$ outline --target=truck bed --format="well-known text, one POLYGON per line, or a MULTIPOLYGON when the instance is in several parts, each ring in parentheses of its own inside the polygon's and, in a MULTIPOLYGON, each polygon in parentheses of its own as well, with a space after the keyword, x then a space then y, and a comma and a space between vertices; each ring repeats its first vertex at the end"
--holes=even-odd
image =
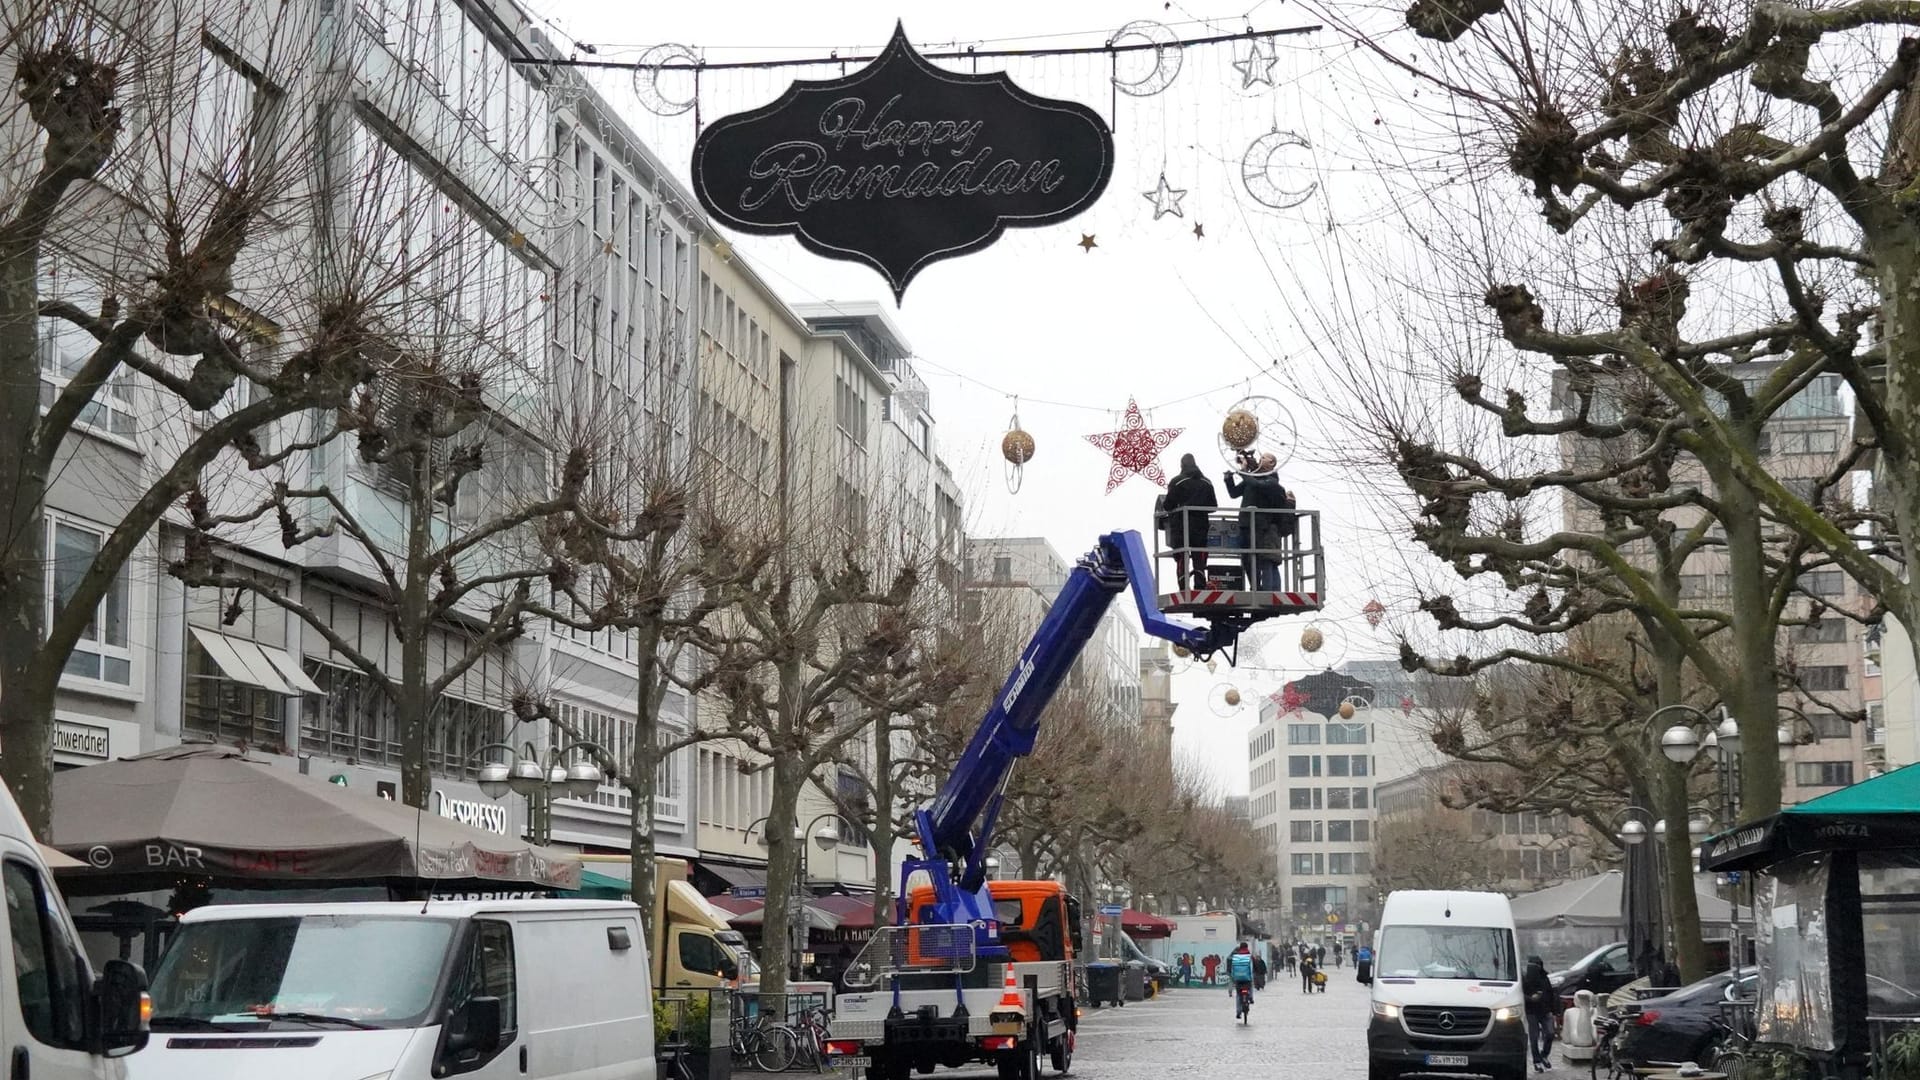
MULTIPOLYGON (((966 1005, 969 1035, 976 1037, 994 1034, 991 1016, 1003 995, 1006 965, 992 965, 989 986, 962 989, 957 996, 955 989, 901 989, 897 1001, 902 1015, 914 1015, 931 1006, 936 1018, 951 1016, 962 999, 966 1005)), ((838 994, 829 1033, 835 1038, 877 1041, 885 1038, 885 1022, 896 1003, 891 978, 872 990, 838 994)), ((1060 961, 1011 964, 1030 1016, 1034 1014, 1036 1004, 1025 988, 1029 975, 1036 980, 1038 998, 1047 1000, 1067 994, 1072 990, 1068 965, 1060 961)))

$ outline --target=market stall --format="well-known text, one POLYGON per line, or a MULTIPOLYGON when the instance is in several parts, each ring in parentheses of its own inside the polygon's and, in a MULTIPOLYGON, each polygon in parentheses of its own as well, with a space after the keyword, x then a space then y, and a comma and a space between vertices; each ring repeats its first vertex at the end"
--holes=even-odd
POLYGON ((1706 839, 1701 848, 1702 867, 1722 874, 1752 874, 1761 970, 1754 1028, 1763 1042, 1785 1045, 1822 1060, 1842 1075, 1860 1075, 1870 1055, 1892 1038, 1919 1039, 1913 1019, 1920 1016, 1920 767, 1909 766, 1840 790, 1706 839))

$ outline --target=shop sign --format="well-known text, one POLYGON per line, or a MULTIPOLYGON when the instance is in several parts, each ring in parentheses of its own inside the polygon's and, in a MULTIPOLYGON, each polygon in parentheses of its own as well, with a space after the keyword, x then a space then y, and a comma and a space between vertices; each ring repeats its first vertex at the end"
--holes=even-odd
POLYGON ((437 788, 433 793, 436 812, 441 816, 504 836, 509 834, 510 826, 506 807, 497 803, 462 799, 450 796, 437 788))
POLYGON ((53 748, 55 752, 105 760, 110 757, 110 733, 108 728, 56 719, 53 734, 53 748))
POLYGON ((793 236, 807 249, 825 257, 864 262, 887 278, 898 301, 914 277, 930 263, 986 248, 1010 226, 1034 227, 1066 220, 1095 203, 1110 180, 1115 158, 1112 134, 1097 112, 1079 103, 1043 98, 1020 89, 1006 73, 966 74, 938 68, 916 53, 898 25, 891 43, 870 65, 839 79, 795 81, 779 99, 760 109, 724 117, 700 133, 691 164, 692 185, 702 206, 720 222, 743 232, 793 236))

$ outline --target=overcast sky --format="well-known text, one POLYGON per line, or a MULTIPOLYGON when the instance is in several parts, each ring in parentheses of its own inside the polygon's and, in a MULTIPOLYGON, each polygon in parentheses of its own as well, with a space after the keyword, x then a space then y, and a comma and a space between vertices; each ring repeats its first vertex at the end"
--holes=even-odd
MULTIPOLYGON (((1138 478, 1105 495, 1106 459, 1081 436, 1111 429, 1133 396, 1155 426, 1186 429, 1161 460, 1169 474, 1187 451, 1216 479, 1224 467, 1214 439, 1227 408, 1248 393, 1279 397, 1299 424, 1301 451, 1282 473, 1305 507, 1322 510, 1329 555, 1328 609, 1316 623, 1330 642, 1317 661, 1388 655, 1389 635, 1369 628, 1360 610, 1374 596, 1404 611, 1408 555, 1338 459, 1351 433, 1316 346, 1315 298, 1355 295, 1350 257, 1376 255, 1393 209, 1369 170, 1379 106, 1367 92, 1393 93, 1390 81, 1349 72, 1351 45, 1329 30, 1277 40, 1276 87, 1241 88, 1246 43, 1183 49, 1180 69, 1164 94, 1114 99, 1104 55, 1010 60, 1014 80, 1034 93, 1083 101, 1114 123, 1119 161, 1104 198, 1077 218, 1048 228, 1011 231, 992 249, 933 265, 915 280, 896 314, 931 390, 941 450, 962 484, 973 535, 1044 535, 1070 559, 1107 529, 1146 529, 1156 487, 1138 478), (1241 176, 1248 146, 1274 130, 1297 132, 1313 145, 1284 151, 1269 174, 1276 188, 1318 187, 1300 207, 1271 211, 1254 200, 1241 176), (1022 425, 1039 444, 1018 494, 1009 494, 997 446, 1017 406, 1022 425), (1147 193, 1164 173, 1169 187, 1186 190, 1181 216, 1155 219, 1147 193), (1083 233, 1097 237, 1093 251, 1076 246, 1083 233)), ((901 8, 856 0, 616 4, 535 0, 557 37, 595 45, 598 59, 635 61, 652 45, 684 43, 709 62, 871 53, 886 42, 901 8)), ((979 0, 940 8, 913 4, 905 28, 921 50, 1098 45, 1131 19, 1160 19, 1182 38, 1311 23, 1294 3, 1266 2, 1247 14, 1167 4, 979 0)), ((1254 722, 1253 702, 1289 677, 1279 670, 1236 672, 1222 664, 1214 675, 1193 666, 1177 683, 1176 745, 1205 756, 1228 791, 1246 791, 1244 735, 1254 722), (1223 716, 1214 707, 1230 685, 1250 704, 1223 716)), ((735 245, 790 302, 877 300, 894 307, 884 280, 863 266, 815 257, 786 239, 735 236, 735 245)), ((695 131, 693 113, 662 117, 644 108, 625 72, 599 72, 591 78, 683 179, 695 131)), ((705 121, 772 101, 794 77, 831 78, 837 67, 709 73, 702 78, 700 112, 705 121)), ((1263 661, 1298 676, 1312 669, 1296 645, 1305 619, 1277 624, 1263 661)), ((1147 54, 1137 54, 1121 76, 1143 78, 1147 54)), ((669 75, 658 90, 679 99, 687 89, 669 75)))

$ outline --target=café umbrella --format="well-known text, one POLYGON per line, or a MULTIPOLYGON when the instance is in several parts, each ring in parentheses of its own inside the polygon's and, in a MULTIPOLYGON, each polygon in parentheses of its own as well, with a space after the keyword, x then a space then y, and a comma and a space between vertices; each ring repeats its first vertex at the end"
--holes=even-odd
POLYGON ((412 891, 424 887, 576 889, 580 884, 581 863, 569 855, 312 777, 252 757, 232 747, 181 746, 60 773, 53 780, 52 846, 81 863, 58 871, 64 891, 83 895, 172 886, 184 877, 222 886, 308 888, 379 884, 412 891))

